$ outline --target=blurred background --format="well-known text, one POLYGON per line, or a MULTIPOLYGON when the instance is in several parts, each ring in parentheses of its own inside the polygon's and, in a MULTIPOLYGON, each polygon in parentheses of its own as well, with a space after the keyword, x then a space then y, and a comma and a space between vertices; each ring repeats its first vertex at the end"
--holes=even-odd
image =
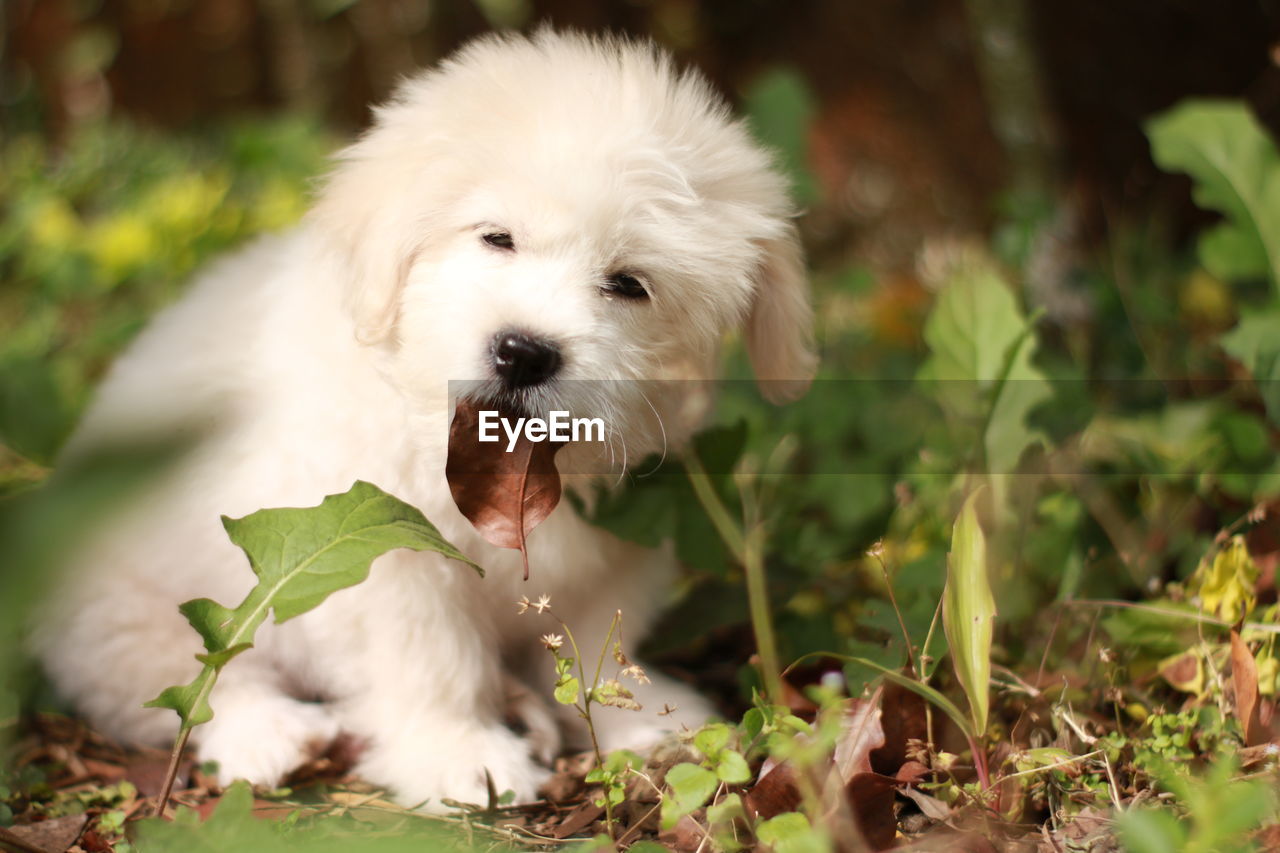
MULTIPOLYGON (((785 657, 816 651, 857 653, 897 666, 905 653, 898 620, 884 599, 890 575, 916 646, 934 619, 957 500, 973 477, 1023 471, 995 492, 990 524, 1000 618, 997 663, 1071 667, 1104 630, 1128 669, 1082 702, 1154 705, 1191 683, 1154 677, 1169 656, 1189 648, 1176 627, 1125 609, 1099 623, 1078 600, 1118 597, 1184 607, 1198 567, 1229 534, 1246 536, 1251 609, 1274 606, 1280 477, 1276 459, 1280 372, 1277 265, 1280 232, 1263 213, 1280 210, 1280 162, 1269 136, 1280 124, 1280 3, 1272 0, 219 0, 5 0, 0 15, 0 494, 0 535, 34 567, 53 560, 34 547, 71 523, 40 485, 96 381, 119 350, 202 263, 258 233, 286 228, 301 216, 328 153, 362 127, 399 78, 487 31, 543 24, 650 37, 705 72, 788 168, 804 213, 799 223, 812 263, 825 379, 841 383, 779 413, 728 396, 718 441, 724 500, 759 513, 770 528, 769 578, 785 657), (870 379, 900 377, 980 379, 942 356, 990 345, 1031 395, 1012 400, 1003 381, 970 387, 967 398, 936 392, 928 418, 870 379), (1219 99, 1165 127, 1162 167, 1152 157, 1153 119, 1191 98, 1219 99), (1223 222, 1238 229, 1212 245, 1196 235, 1223 222), (1266 203, 1243 212, 1229 199, 1257 191, 1266 203), (796 473, 765 488, 760 471, 796 473), (1073 616, 1059 623, 1042 617, 1052 605, 1073 616)), ((751 646, 741 574, 690 496, 654 498, 642 484, 596 520, 639 542, 673 537, 690 572, 653 652, 735 704, 751 646)), ((1280 669, 1272 635, 1259 666, 1270 697, 1280 669)))

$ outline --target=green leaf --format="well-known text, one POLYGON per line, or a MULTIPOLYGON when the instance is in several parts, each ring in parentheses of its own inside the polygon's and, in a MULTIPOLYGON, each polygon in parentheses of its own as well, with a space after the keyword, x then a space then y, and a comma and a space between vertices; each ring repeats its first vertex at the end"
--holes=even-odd
POLYGON ((948 416, 968 430, 981 449, 986 470, 992 473, 1012 473, 1027 446, 1046 440, 1042 432, 1029 426, 1026 419, 1033 409, 1052 395, 1047 377, 1032 364, 1036 343, 1033 326, 1020 310, 1012 290, 998 272, 989 264, 977 263, 958 268, 948 279, 926 321, 924 337, 931 355, 917 374, 931 389, 948 416))
POLYGON ((729 784, 744 784, 752 779, 750 769, 744 757, 738 752, 731 750, 724 750, 716 763, 715 772, 720 780, 729 784))
POLYGON ((706 725, 695 734, 693 742, 695 747, 706 757, 712 759, 716 758, 729 742, 732 733, 730 728, 726 725, 721 723, 706 725))
POLYGON ((797 812, 781 814, 760 823, 756 829, 757 838, 761 843, 770 847, 777 853, 827 853, 830 849, 830 845, 825 837, 814 829, 804 815, 797 812))
POLYGON ((744 745, 748 745, 760 734, 763 729, 765 721, 763 712, 754 707, 749 709, 744 713, 741 724, 742 734, 742 741, 744 745))
POLYGON ((942 606, 943 623, 957 677, 969 701, 971 719, 975 733, 980 736, 986 731, 988 713, 991 645, 996 611, 988 574, 985 538, 977 517, 976 503, 983 490, 979 488, 967 498, 953 529, 952 545, 947 564, 947 577, 942 606))
POLYGON ((252 645, 254 633, 271 611, 277 624, 314 608, 335 591, 355 585, 367 577, 373 559, 395 548, 437 552, 481 569, 445 540, 421 512, 370 484, 358 480, 348 492, 326 497, 317 507, 264 509, 240 519, 222 519, 231 539, 245 551, 258 582, 238 607, 231 609, 204 598, 187 602, 179 608, 203 639, 207 654, 197 657, 206 667, 190 684, 168 688, 146 705, 169 708, 178 713, 186 730, 213 717, 207 699, 222 666, 252 645))
POLYGON ((1221 337, 1219 341, 1224 350, 1248 369, 1253 376, 1272 423, 1280 425, 1280 308, 1273 307, 1265 311, 1244 314, 1236 327, 1221 337))
POLYGON ((745 817, 745 809, 741 797, 736 793, 728 793, 716 803, 707 807, 707 819, 710 824, 726 823, 732 820, 745 817))
POLYGON ((357 584, 366 577, 373 558, 397 548, 436 552, 468 564, 482 575, 480 567, 447 542, 419 510, 360 480, 346 494, 327 496, 318 507, 261 510, 241 519, 222 519, 231 539, 246 552, 259 583, 236 611, 238 617, 256 618, 271 607, 277 624, 314 608, 333 592, 357 584))
POLYGON ((714 773, 707 769, 698 765, 686 762, 674 765, 667 773, 665 780, 668 791, 662 802, 661 817, 661 824, 664 829, 671 829, 680 818, 703 806, 710 798, 718 787, 719 781, 714 773))
POLYGON ((574 676, 562 676, 555 686, 554 693, 555 700, 561 704, 568 705, 572 705, 576 703, 580 694, 580 684, 578 678, 574 676))
POLYGON ((1227 279, 1267 276, 1280 294, 1280 157, 1269 137, 1242 102, 1214 100, 1188 100, 1150 121, 1146 127, 1155 163, 1167 171, 1188 173, 1194 180, 1193 197, 1199 206, 1225 214, 1227 221, 1205 234, 1200 241, 1200 259, 1211 273, 1227 279))
POLYGON ((1183 853, 1187 841, 1187 832, 1173 813, 1151 809, 1137 809, 1124 812, 1118 819, 1118 835, 1128 853, 1183 853))

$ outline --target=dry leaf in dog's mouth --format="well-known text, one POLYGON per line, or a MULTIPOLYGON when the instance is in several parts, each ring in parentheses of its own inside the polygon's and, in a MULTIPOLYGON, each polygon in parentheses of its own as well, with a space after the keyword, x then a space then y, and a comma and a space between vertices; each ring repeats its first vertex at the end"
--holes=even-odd
MULTIPOLYGON (((450 429, 446 474, 452 496, 459 509, 485 539, 495 546, 520 550, 524 564, 524 579, 529 579, 529 569, 526 536, 556 508, 561 496, 561 481, 553 459, 564 442, 530 441, 522 432, 509 453, 506 435, 496 442, 479 442, 479 404, 469 400, 460 400, 450 429)), ((485 403, 484 409, 498 412, 500 418, 514 423, 518 417, 498 406, 485 403)))

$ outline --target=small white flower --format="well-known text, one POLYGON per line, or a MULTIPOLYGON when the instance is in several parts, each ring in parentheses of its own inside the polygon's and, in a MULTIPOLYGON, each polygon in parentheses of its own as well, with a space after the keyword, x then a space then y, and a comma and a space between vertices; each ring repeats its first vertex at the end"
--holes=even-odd
POLYGON ((530 604, 540 614, 549 609, 551 602, 549 595, 544 594, 539 596, 537 602, 530 604))
POLYGON ((846 686, 845 678, 841 672, 837 671, 827 671, 822 674, 820 681, 822 687, 832 691, 843 691, 846 686))
POLYGON ((517 602, 517 615, 526 613, 532 603, 527 597, 522 595, 520 599, 517 602))
POLYGON ((546 634, 541 637, 541 641, 548 650, 558 650, 563 645, 564 637, 558 634, 546 634))

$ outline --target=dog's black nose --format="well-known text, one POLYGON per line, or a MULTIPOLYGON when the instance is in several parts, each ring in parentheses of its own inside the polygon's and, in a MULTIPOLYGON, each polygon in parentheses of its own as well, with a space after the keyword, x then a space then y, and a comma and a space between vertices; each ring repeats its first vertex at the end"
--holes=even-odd
POLYGON ((562 361, 559 349, 547 340, 512 331, 502 331, 494 337, 491 349, 492 362, 497 373, 509 390, 539 384, 551 378, 560 368, 562 361))

